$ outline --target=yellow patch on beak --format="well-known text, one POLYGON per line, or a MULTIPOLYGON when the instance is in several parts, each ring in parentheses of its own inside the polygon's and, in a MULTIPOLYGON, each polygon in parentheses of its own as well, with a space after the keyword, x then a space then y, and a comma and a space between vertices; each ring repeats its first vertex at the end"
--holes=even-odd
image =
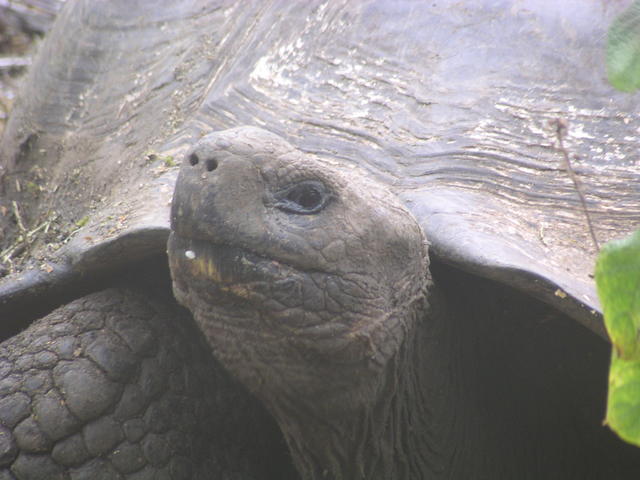
POLYGON ((230 282, 230 279, 223 279, 213 260, 204 258, 200 258, 189 261, 189 267, 192 274, 198 276, 207 278, 214 282, 221 291, 228 292, 240 298, 249 298, 250 292, 246 286, 238 284, 234 284, 230 282))
POLYGON ((227 288, 223 289, 229 291, 235 295, 236 296, 241 298, 248 299, 250 295, 249 296, 249 291, 245 286, 239 285, 232 285, 227 288))
POLYGON ((192 274, 209 278, 217 283, 222 283, 222 278, 219 271, 214 263, 211 259, 201 258, 199 259, 194 259, 188 264, 192 274))

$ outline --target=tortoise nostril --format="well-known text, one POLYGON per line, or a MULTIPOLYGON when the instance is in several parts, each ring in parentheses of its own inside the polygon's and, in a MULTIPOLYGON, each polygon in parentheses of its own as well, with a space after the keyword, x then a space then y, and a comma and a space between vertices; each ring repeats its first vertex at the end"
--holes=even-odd
POLYGON ((205 161, 206 170, 210 172, 216 169, 218 165, 218 163, 216 159, 212 158, 208 159, 205 161))
POLYGON ((195 152, 190 154, 189 159, 190 165, 194 166, 198 164, 199 162, 199 158, 198 156, 195 152))

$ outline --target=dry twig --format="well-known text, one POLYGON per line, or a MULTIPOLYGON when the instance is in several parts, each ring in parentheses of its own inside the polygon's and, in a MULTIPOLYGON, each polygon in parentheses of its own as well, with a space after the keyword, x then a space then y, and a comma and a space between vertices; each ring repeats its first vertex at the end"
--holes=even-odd
POLYGON ((564 145, 564 138, 568 129, 568 121, 562 117, 553 121, 552 123, 555 128, 556 137, 558 142, 559 149, 562 155, 564 167, 571 179, 573 183, 579 198, 586 220, 592 241, 597 252, 600 248, 599 245, 587 206, 586 200, 583 188, 577 175, 573 169, 571 163, 569 153, 564 145))

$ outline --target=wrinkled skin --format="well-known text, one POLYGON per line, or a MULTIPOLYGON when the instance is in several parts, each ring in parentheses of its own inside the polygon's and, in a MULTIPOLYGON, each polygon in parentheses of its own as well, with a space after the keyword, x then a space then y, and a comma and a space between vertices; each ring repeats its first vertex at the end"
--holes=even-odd
MULTIPOLYGON (((380 416, 378 401, 382 395, 394 395, 397 379, 387 373, 389 364, 398 361, 397 354, 427 307, 425 293, 429 282, 425 241, 416 222, 391 194, 356 171, 329 161, 309 162, 278 137, 261 130, 248 128, 229 131, 233 145, 220 141, 215 149, 217 134, 205 138, 190 155, 176 189, 172 214, 175 233, 169 242, 176 298, 191 309, 219 359, 264 401, 279 420, 301 470, 309 472, 312 478, 322 478, 325 468, 338 478, 374 478, 375 469, 391 474, 389 452, 396 447, 386 425, 393 410, 380 416), (373 434, 381 439, 372 449, 358 452, 347 438, 364 438, 373 434)), ((420 472, 409 470, 405 479, 420 472)))
MULTIPOLYGON (((588 432, 563 401, 526 399, 526 392, 547 388, 544 360, 537 366, 525 359, 516 375, 532 382, 519 391, 502 388, 490 375, 503 369, 499 363, 482 365, 477 355, 477 324, 490 325, 491 321, 467 312, 469 325, 464 325, 443 307, 443 298, 431 280, 425 238, 410 214, 387 190, 356 169, 296 151, 282 139, 265 131, 245 127, 207 135, 188 153, 177 183, 172 210, 172 231, 168 249, 176 299, 191 310, 219 360, 266 405, 280 425, 302 479, 358 479, 505 478, 603 478, 612 473, 621 479, 638 471, 638 457, 631 454, 618 464, 609 451, 603 429, 588 432), (521 408, 520 419, 509 418, 508 410, 521 408), (602 447, 602 458, 592 461, 589 456, 602 447), (495 399, 483 407, 492 390, 495 399)), ((527 358, 520 345, 506 356, 516 366, 519 357, 527 358)))

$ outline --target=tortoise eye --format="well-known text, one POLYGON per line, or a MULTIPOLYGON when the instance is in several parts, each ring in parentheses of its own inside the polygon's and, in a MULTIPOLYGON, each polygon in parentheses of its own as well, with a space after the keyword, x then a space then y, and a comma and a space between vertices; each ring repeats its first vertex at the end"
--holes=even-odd
POLYGON ((318 212, 324 208, 331 196, 324 184, 317 181, 303 181, 287 188, 277 195, 278 199, 276 206, 284 212, 296 214, 313 214, 318 212))

